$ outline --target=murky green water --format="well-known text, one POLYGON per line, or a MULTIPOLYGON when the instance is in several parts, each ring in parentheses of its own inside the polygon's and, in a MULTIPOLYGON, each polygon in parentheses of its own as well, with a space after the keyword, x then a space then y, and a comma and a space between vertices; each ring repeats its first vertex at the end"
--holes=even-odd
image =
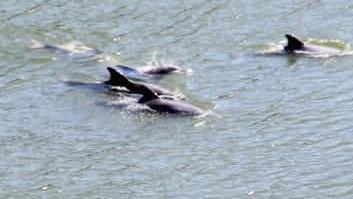
POLYGON ((262 50, 266 45, 283 41, 285 33, 293 33, 301 37, 321 41, 338 40, 333 44, 339 47, 353 43, 353 3, 347 0, 333 1, 326 0, 218 1, 195 0, 191 1, 115 1, 111 0, 97 1, 86 0, 82 1, 49 0, 23 1, 10 0, 0 2, 0 158, 0 198, 306 198, 353 198, 353 124, 353 56, 334 57, 323 59, 277 56, 253 56, 257 52, 262 50), (71 87, 65 84, 64 80, 105 80, 108 76, 105 67, 113 62, 137 66, 142 66, 154 60, 176 64, 193 70, 193 75, 172 75, 161 80, 160 84, 184 93, 190 102, 215 113, 215 115, 202 118, 174 117, 140 113, 113 106, 101 105, 118 99, 103 91, 71 87), (104 51, 105 61, 79 61, 47 51, 28 49, 32 38, 54 44, 76 41, 104 51))

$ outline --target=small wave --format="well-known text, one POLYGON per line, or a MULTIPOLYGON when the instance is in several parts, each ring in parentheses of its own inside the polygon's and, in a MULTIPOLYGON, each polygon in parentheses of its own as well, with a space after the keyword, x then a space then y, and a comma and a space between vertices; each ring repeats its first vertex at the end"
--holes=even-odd
POLYGON ((320 39, 315 39, 311 38, 307 40, 306 43, 310 44, 317 45, 325 47, 334 48, 342 51, 346 51, 350 50, 350 44, 343 42, 339 40, 320 39))

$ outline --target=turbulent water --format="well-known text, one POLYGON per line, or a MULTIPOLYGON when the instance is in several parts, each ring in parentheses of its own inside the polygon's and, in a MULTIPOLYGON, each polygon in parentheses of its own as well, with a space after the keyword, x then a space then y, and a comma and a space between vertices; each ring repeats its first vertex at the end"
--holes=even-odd
POLYGON ((0 3, 0 194, 0 198, 257 198, 353 198, 353 73, 352 56, 317 58, 294 56, 256 56, 270 44, 278 44, 284 41, 284 34, 292 33, 308 41, 347 50, 353 41, 353 2, 346 0, 294 0, 290 1, 272 0, 208 1, 204 0, 148 1, 124 0, 82 1, 48 0, 21 1, 9 0, 0 3), (154 61, 173 64, 192 70, 192 74, 174 74, 154 82, 185 95, 187 101, 214 114, 199 118, 152 114, 136 109, 134 100, 121 102, 121 97, 108 93, 104 88, 71 86, 66 81, 94 82, 108 80, 107 66, 122 64, 138 67, 147 65, 154 61), (51 44, 79 43, 103 51, 98 59, 77 59, 69 54, 29 48, 32 38, 51 44))

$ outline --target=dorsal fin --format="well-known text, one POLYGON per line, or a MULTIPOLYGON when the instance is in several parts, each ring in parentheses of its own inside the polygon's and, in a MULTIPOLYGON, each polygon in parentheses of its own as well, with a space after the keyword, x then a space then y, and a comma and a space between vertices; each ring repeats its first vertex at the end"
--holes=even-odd
POLYGON ((287 34, 285 36, 287 39, 287 46, 284 47, 284 48, 287 52, 291 52, 295 50, 302 50, 304 46, 304 43, 297 38, 291 35, 287 34))
POLYGON ((144 103, 150 101, 154 99, 158 99, 159 98, 152 90, 145 86, 141 84, 137 84, 133 85, 135 86, 135 91, 139 92, 138 93, 143 95, 138 101, 138 103, 144 103))
POLYGON ((110 79, 104 83, 111 85, 112 86, 126 86, 129 82, 129 80, 124 76, 114 69, 110 67, 107 67, 108 72, 109 70, 110 75, 110 79))

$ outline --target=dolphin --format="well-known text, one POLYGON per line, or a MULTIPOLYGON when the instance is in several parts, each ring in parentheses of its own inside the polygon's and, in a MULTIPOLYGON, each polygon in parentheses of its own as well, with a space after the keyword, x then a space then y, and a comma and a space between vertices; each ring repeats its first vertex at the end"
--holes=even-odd
POLYGON ((73 57, 78 58, 84 58, 93 57, 99 54, 102 54, 103 52, 97 49, 92 48, 85 46, 81 43, 79 42, 71 42, 66 44, 58 45, 46 44, 36 40, 32 39, 32 43, 30 46, 31 49, 46 49, 52 51, 58 52, 63 54, 67 54, 73 57))
POLYGON ((263 55, 267 56, 268 55, 300 55, 317 58, 325 58, 335 56, 352 55, 353 53, 352 51, 346 51, 333 47, 329 47, 321 45, 317 45, 304 42, 296 37, 292 35, 288 34, 284 34, 287 40, 287 44, 285 45, 275 45, 256 54, 261 56, 263 55))
POLYGON ((139 93, 139 90, 136 90, 136 85, 142 85, 146 87, 151 90, 158 95, 171 96, 173 96, 172 92, 167 89, 161 87, 157 85, 143 82, 136 82, 129 80, 123 75, 116 70, 110 67, 107 67, 107 71, 108 70, 110 74, 110 78, 109 80, 104 82, 106 85, 109 85, 113 87, 117 86, 121 87, 125 87, 127 89, 132 93, 139 93))
MULTIPOLYGON (((178 100, 173 100, 161 98, 157 95, 166 95, 165 91, 159 87, 155 85, 143 83, 139 83, 135 82, 129 80, 114 69, 110 67, 106 67, 111 76, 110 80, 104 82, 109 85, 116 86, 122 86, 126 88, 133 93, 140 94, 143 96, 138 100, 138 103, 144 104, 155 111, 169 113, 187 115, 201 115, 203 112, 203 110, 197 107, 178 100)), ((171 93, 166 93, 169 94, 171 93)))
POLYGON ((154 64, 138 68, 134 68, 124 65, 115 65, 115 67, 119 68, 119 71, 130 78, 135 79, 146 79, 150 78, 155 75, 164 75, 174 73, 186 73, 189 71, 176 65, 171 64, 155 63, 154 64))
POLYGON ((151 74, 160 75, 174 73, 182 73, 187 71, 176 65, 170 64, 157 63, 153 63, 152 65, 142 67, 138 69, 140 71, 145 74, 151 74))
POLYGON ((204 111, 200 108, 190 104, 181 101, 165 99, 162 99, 158 96, 150 89, 147 86, 140 84, 136 85, 133 85, 134 89, 137 93, 141 94, 142 96, 138 101, 138 103, 143 104, 147 106, 151 109, 157 111, 157 112, 174 114, 187 115, 200 115, 204 113, 204 111))
POLYGON ((284 34, 287 39, 287 44, 288 45, 284 46, 284 51, 289 54, 302 54, 315 55, 319 54, 336 55, 342 52, 338 49, 326 47, 317 45, 307 44, 302 41, 296 37, 292 35, 288 34, 284 34))

